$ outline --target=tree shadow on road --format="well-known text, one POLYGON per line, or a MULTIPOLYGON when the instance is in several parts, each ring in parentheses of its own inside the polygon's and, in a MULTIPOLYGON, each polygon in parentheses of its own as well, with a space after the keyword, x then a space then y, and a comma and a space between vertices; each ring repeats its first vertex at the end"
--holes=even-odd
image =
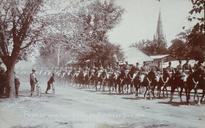
POLYGON ((128 93, 112 93, 106 92, 102 92, 99 94, 106 95, 132 95, 128 93))
POLYGON ((144 100, 146 98, 142 97, 122 97, 122 99, 135 100, 144 100))
MULTIPOLYGON (((161 101, 157 103, 164 104, 172 105, 173 106, 178 107, 182 105, 189 105, 188 103, 184 101, 180 102, 173 102, 167 101, 169 102, 165 101, 161 101)), ((191 102, 190 105, 193 105, 195 104, 191 102)))

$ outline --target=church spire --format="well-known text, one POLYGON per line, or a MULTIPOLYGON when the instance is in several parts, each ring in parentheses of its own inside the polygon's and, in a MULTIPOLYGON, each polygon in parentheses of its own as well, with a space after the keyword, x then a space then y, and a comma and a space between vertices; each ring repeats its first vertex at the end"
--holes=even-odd
POLYGON ((162 41, 165 42, 165 39, 163 31, 163 27, 161 17, 161 12, 159 12, 159 14, 157 24, 157 28, 156 33, 154 37, 154 40, 162 41))
POLYGON ((157 27, 155 35, 154 33, 154 38, 153 42, 155 43, 157 47, 156 46, 155 53, 158 54, 163 54, 167 53, 167 45, 165 37, 163 32, 163 28, 161 16, 161 12, 159 12, 158 20, 157 23, 157 27))
POLYGON ((165 45, 166 47, 166 41, 163 30, 162 20, 161 15, 161 10, 159 13, 157 24, 157 28, 156 32, 154 36, 154 40, 157 41, 158 44, 161 45, 165 45))

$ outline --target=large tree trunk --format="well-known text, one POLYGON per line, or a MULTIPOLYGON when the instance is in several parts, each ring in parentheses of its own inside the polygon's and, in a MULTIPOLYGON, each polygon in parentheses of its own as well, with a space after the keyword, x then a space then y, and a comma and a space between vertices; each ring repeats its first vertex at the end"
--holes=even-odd
POLYGON ((10 98, 14 98, 16 95, 15 96, 15 91, 14 76, 14 71, 15 65, 10 66, 12 67, 7 67, 7 78, 8 86, 7 84, 8 91, 9 92, 7 92, 10 98))
POLYGON ((6 80, 6 85, 7 83, 6 88, 6 93, 8 97, 13 98, 17 95, 15 95, 15 90, 14 75, 14 71, 16 62, 16 58, 18 57, 14 56, 16 57, 9 58, 7 61, 7 63, 5 63, 7 69, 6 74, 7 79, 6 80))

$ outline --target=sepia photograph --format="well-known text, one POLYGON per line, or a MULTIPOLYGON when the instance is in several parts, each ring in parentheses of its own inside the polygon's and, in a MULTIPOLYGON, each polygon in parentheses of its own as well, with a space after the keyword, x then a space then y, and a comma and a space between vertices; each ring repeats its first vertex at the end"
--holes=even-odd
POLYGON ((205 0, 0 0, 0 128, 205 128, 205 0))

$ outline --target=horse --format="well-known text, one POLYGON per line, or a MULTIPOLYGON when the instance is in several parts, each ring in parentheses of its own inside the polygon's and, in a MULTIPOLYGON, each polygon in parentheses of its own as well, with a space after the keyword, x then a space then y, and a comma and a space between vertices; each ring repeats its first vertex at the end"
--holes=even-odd
POLYGON ((151 97, 151 93, 153 96, 154 97, 155 97, 154 92, 156 85, 157 87, 156 75, 153 69, 149 72, 148 73, 145 77, 143 81, 142 85, 146 87, 145 88, 144 98, 146 98, 147 94, 147 91, 150 99, 151 97))
POLYGON ((123 89, 124 87, 123 88, 124 84, 124 80, 126 76, 124 69, 123 71, 122 69, 119 75, 118 75, 116 80, 116 84, 118 87, 118 93, 121 94, 119 93, 124 93, 123 89))
POLYGON ((131 94, 133 93, 134 89, 134 79, 136 75, 135 74, 135 70, 134 70, 130 69, 132 70, 126 72, 126 76, 124 80, 124 84, 126 85, 126 90, 125 90, 127 93, 127 95, 129 90, 131 94))
POLYGON ((107 74, 106 70, 103 70, 103 71, 100 75, 99 79, 100 83, 100 90, 102 87, 102 91, 105 91, 105 87, 107 83, 107 74))
POLYGON ((78 71, 75 71, 72 77, 72 80, 70 80, 74 83, 72 84, 78 84, 79 82, 79 76, 80 70, 76 70, 78 71))
POLYGON ((133 83, 135 94, 135 96, 138 96, 139 90, 141 86, 140 86, 143 81, 145 77, 145 74, 144 74, 139 71, 137 72, 135 72, 133 76, 133 83))
POLYGON ((191 91, 194 90, 194 98, 195 100, 195 96, 197 93, 197 88, 199 81, 200 77, 199 79, 200 76, 198 71, 195 71, 191 73, 190 74, 187 79, 186 86, 187 84, 186 89, 186 100, 187 104, 189 104, 190 96, 191 91))
POLYGON ((162 74, 160 76, 157 88, 158 93, 158 97, 161 97, 161 90, 163 93, 163 97, 165 97, 164 91, 165 92, 166 90, 166 95, 168 98, 168 91, 167 87, 170 86, 170 77, 171 77, 167 70, 164 69, 162 74))
POLYGON ((88 70, 84 70, 83 75, 83 82, 82 83, 84 87, 88 88, 89 84, 89 74, 88 70))
MULTIPOLYGON (((98 85, 101 80, 101 77, 100 79, 102 72, 102 70, 95 70, 94 77, 94 83, 96 91, 99 89, 97 87, 98 85)), ((101 86, 100 87, 101 89, 101 86)))
POLYGON ((204 69, 199 68, 196 72, 197 75, 198 73, 197 79, 196 77, 197 82, 193 82, 195 83, 195 96, 197 96, 198 102, 197 100, 198 104, 202 103, 203 99, 205 95, 205 73, 204 69), (202 90, 202 95, 200 100, 199 102, 199 97, 198 90, 202 90))
POLYGON ((93 69, 91 69, 89 73, 88 84, 91 85, 95 85, 95 81, 96 77, 95 74, 95 70, 93 69))
POLYGON ((68 77, 68 79, 70 82, 74 82, 73 79, 76 71, 74 69, 72 70, 71 71, 67 73, 68 77))
POLYGON ((83 86, 84 82, 84 74, 83 70, 80 70, 80 71, 77 77, 77 84, 79 84, 79 87, 83 86))
POLYGON ((112 93, 110 92, 115 90, 116 92, 116 85, 115 87, 116 83, 115 85, 116 81, 116 78, 115 80, 116 76, 116 75, 114 71, 110 71, 110 73, 109 71, 107 75, 108 87, 109 93, 112 93))
POLYGON ((114 72, 113 73, 113 80, 112 78, 113 86, 115 87, 113 87, 116 93, 119 91, 119 84, 121 84, 121 81, 119 77, 120 76, 120 72, 118 71, 114 72))
POLYGON ((128 95, 129 88, 131 93, 132 91, 132 81, 133 73, 130 69, 130 72, 129 70, 125 70, 125 74, 124 78, 122 82, 122 86, 123 92, 125 90, 128 95), (125 85, 125 86, 124 87, 124 85, 125 85))
POLYGON ((176 89, 180 88, 179 93, 181 103, 182 101, 182 95, 183 89, 186 89, 186 81, 187 77, 182 71, 178 70, 172 75, 172 77, 170 79, 171 91, 170 102, 172 102, 173 98, 173 97, 175 90, 176 89))

